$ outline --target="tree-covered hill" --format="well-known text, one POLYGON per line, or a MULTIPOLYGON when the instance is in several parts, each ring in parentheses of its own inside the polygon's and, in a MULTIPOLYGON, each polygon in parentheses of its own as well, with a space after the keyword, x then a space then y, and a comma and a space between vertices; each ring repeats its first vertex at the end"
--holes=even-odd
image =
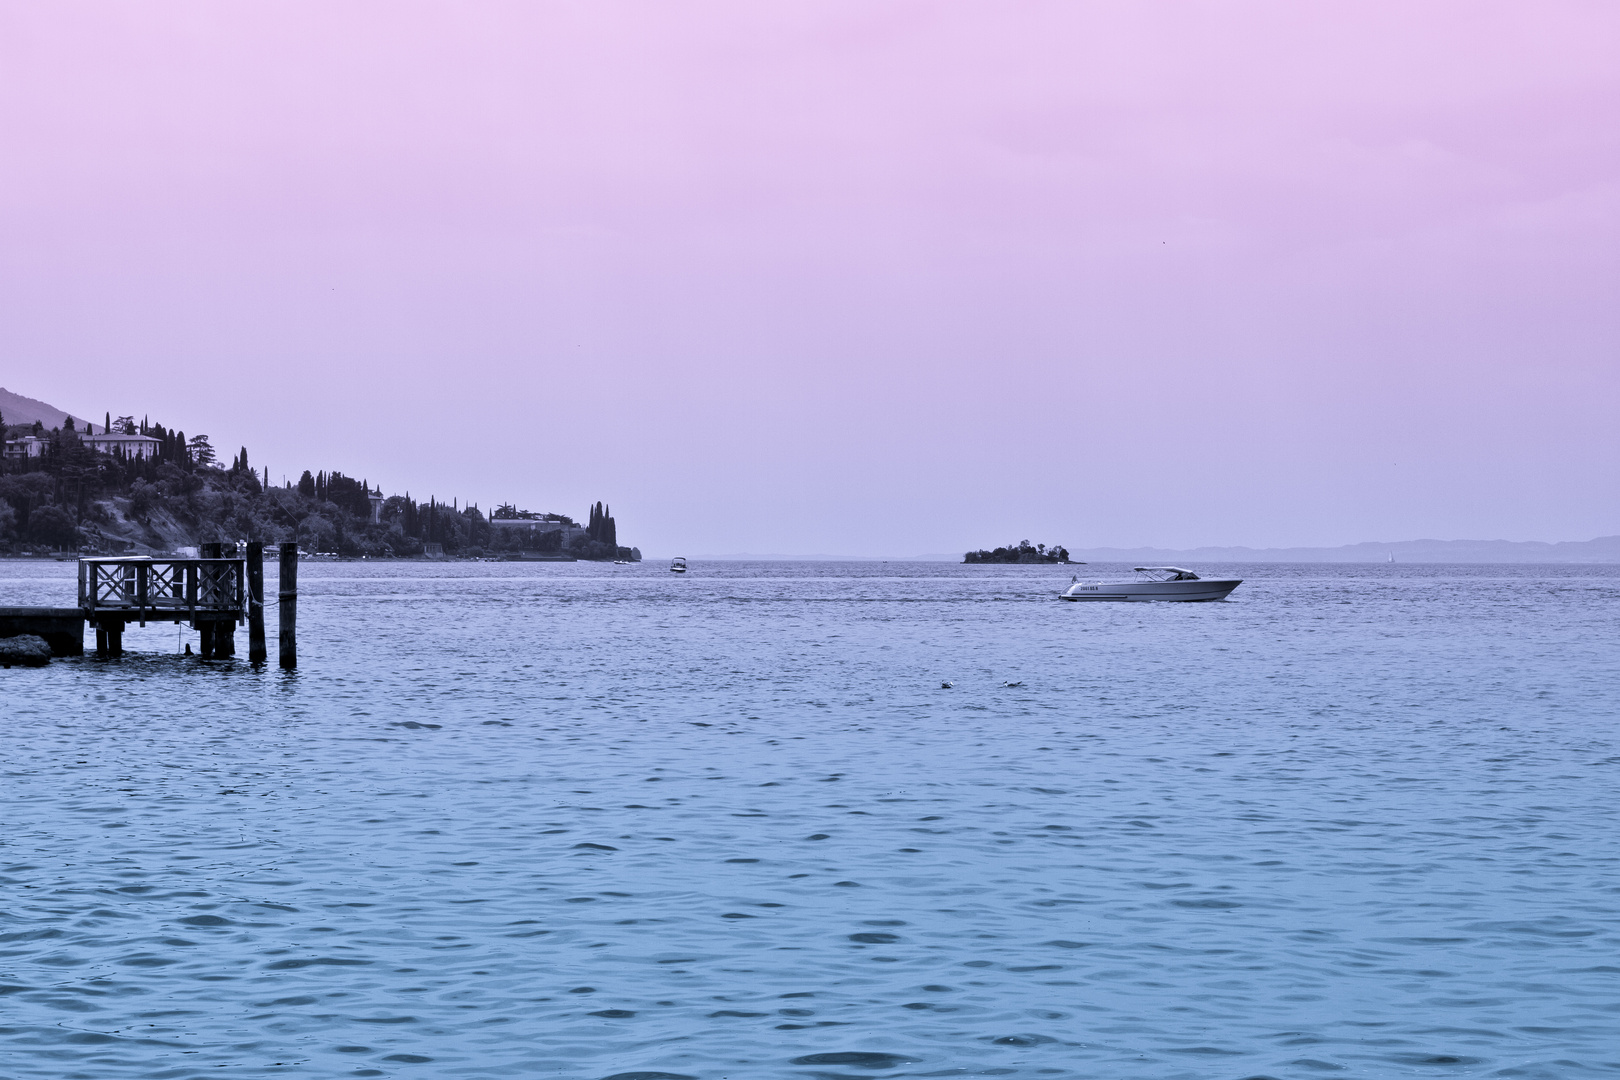
MULTIPOLYGON (((386 498, 365 479, 352 478, 336 470, 305 471, 296 484, 274 486, 250 465, 246 448, 239 449, 228 465, 221 464, 206 435, 190 436, 143 419, 109 417, 95 428, 151 437, 152 456, 140 457, 90 448, 84 426, 67 416, 61 427, 46 428, 42 422, 8 426, 0 416, 9 454, 0 463, 0 552, 55 550, 88 553, 161 552, 213 541, 296 541, 303 550, 354 556, 470 555, 518 554, 538 543, 529 532, 493 529, 477 506, 431 498, 424 502, 407 493, 386 498), (374 522, 372 504, 381 503, 374 522)), ((635 549, 618 547, 615 522, 602 503, 592 507, 590 528, 568 528, 569 544, 552 551, 577 558, 602 560, 640 558, 635 549)))

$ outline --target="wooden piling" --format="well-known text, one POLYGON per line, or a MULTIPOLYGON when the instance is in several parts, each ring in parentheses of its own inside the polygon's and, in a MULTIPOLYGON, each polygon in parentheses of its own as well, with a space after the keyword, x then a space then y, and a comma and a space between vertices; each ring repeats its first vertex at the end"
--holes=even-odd
POLYGON ((236 652, 235 645, 235 635, 236 623, 232 621, 220 621, 215 624, 215 654, 222 658, 234 657, 236 652))
POLYGON ((118 657, 123 656, 122 641, 122 636, 124 625, 121 621, 113 621, 106 624, 105 629, 109 656, 118 657))
POLYGON ((250 541, 247 545, 247 579, 249 618, 249 661, 254 664, 263 663, 267 657, 264 617, 263 543, 250 541))
POLYGON ((296 651, 296 617, 298 550, 296 543, 281 543, 279 550, 278 618, 279 628, 279 664, 282 669, 295 669, 297 665, 296 651))

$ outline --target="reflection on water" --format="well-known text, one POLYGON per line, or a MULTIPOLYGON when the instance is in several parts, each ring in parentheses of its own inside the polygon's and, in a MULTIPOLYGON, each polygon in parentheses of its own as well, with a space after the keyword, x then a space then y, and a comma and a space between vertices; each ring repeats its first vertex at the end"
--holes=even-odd
MULTIPOLYGON (((131 629, 123 661, 78 660, 1 673, 0 1074, 9 1077, 377 1076, 736 1077, 1003 1075, 1160 1078, 1487 1075, 1558 1078, 1613 1073, 1617 928, 1614 711, 1617 568, 1247 567, 1231 603, 1075 606, 1055 602, 1064 567, 699 563, 682 579, 657 566, 312 564, 302 568, 299 672, 179 657, 174 627, 131 629)), ((71 603, 72 564, 0 563, 0 603, 71 603)))

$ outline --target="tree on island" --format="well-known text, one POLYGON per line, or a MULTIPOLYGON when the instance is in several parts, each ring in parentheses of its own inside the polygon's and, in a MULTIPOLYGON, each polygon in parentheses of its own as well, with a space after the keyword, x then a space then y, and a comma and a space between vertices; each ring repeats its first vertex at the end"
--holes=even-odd
POLYGON ((1023 564, 1054 563, 1068 563, 1070 559, 1067 550, 1058 544, 1048 548, 1044 545, 1033 545, 1026 539, 1016 544, 989 550, 982 549, 965 553, 964 563, 1023 564))
POLYGON ((591 507, 586 535, 590 540, 601 544, 611 549, 617 549, 616 532, 616 525, 609 510, 604 503, 598 502, 591 507))

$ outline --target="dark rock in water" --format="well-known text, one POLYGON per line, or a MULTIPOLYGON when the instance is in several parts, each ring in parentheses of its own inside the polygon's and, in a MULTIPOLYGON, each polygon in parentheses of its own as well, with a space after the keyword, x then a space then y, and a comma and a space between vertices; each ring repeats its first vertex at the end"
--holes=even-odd
POLYGON ((1057 1041, 1051 1037, 1031 1034, 1022 1034, 1004 1036, 989 1040, 997 1045, 1026 1046, 1033 1046, 1057 1041))
POLYGON ((23 666, 37 667, 47 665, 51 657, 51 647, 41 638, 35 635, 24 634, 0 639, 0 667, 23 666))
POLYGON ((810 1064, 845 1065, 863 1066, 868 1068, 887 1069, 903 1064, 915 1062, 916 1058, 889 1053, 873 1052, 846 1051, 812 1054, 792 1059, 791 1064, 801 1065, 810 1064))

